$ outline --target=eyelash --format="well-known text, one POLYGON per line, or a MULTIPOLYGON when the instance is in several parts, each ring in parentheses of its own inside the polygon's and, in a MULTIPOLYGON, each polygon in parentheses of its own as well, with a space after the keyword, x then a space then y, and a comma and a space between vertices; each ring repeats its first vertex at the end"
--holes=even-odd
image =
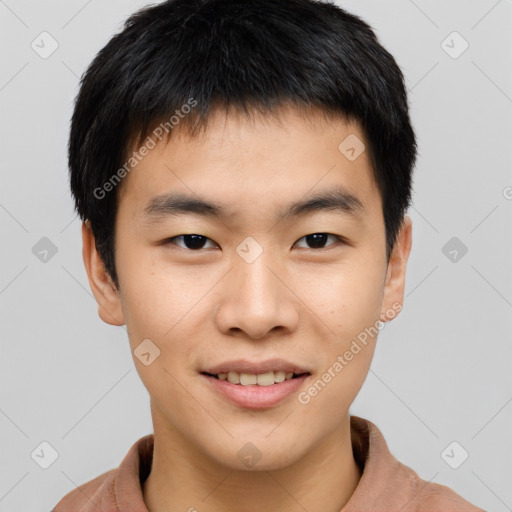
MULTIPOLYGON (((347 241, 343 237, 329 233, 319 232, 315 232, 317 233, 312 233, 300 238, 294 245, 301 240, 305 239, 309 236, 321 234, 333 237, 337 240, 338 243, 347 244, 347 241)), ((166 245, 171 244, 175 245, 174 240, 181 238, 185 236, 198 236, 211 241, 209 238, 202 235, 194 234, 187 234, 185 235, 180 235, 163 240, 162 244, 166 245)), ((324 247, 316 248, 305 248, 312 250, 318 250, 318 251, 327 249, 332 246, 338 244, 335 242, 324 247)), ((197 252, 203 249, 203 246, 199 249, 190 249, 186 247, 177 246, 188 251, 197 252)))

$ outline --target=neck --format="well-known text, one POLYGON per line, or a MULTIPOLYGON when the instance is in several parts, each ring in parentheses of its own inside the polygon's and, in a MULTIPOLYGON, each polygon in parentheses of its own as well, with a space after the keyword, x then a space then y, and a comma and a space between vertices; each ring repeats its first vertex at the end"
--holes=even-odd
POLYGON ((154 422, 154 452, 151 472, 143 485, 144 500, 149 512, 173 512, 178 511, 221 512, 239 509, 249 512, 292 512, 306 510, 310 512, 340 512, 355 491, 362 474, 353 456, 350 432, 350 420, 348 414, 344 421, 320 443, 293 464, 268 471, 240 470, 221 465, 195 447, 190 446, 180 432, 167 428, 159 428, 158 422, 154 422))

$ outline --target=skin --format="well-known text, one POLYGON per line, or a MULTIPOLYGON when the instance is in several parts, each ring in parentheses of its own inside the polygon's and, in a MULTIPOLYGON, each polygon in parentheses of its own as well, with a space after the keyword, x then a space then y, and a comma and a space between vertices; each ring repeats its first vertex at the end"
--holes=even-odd
POLYGON ((406 268, 412 241, 411 219, 406 215, 388 265, 385 252, 385 230, 380 193, 374 183, 367 152, 350 162, 337 148, 349 133, 366 142, 358 123, 325 118, 321 111, 313 110, 306 117, 292 107, 282 107, 279 124, 274 118, 257 116, 252 121, 235 113, 215 110, 205 132, 194 138, 176 129, 168 143, 163 140, 122 180, 115 226, 119 291, 112 283, 95 248, 93 233, 85 222, 82 228, 84 262, 101 318, 110 325, 126 324, 132 353, 148 337, 160 349, 160 356, 147 367, 134 355, 134 364, 150 396, 155 441, 152 472, 143 485, 144 500, 150 512, 189 510, 219 512, 229 510, 339 512, 353 493, 362 475, 353 457, 348 411, 368 373, 377 337, 370 337, 365 347, 307 404, 301 404, 295 393, 277 406, 259 410, 238 407, 217 394, 199 372, 215 364, 239 358, 260 361, 277 356, 304 366, 312 373, 300 391, 308 388, 345 352, 364 329, 392 319, 403 300, 406 268), (143 222, 142 211, 152 197, 173 190, 221 203, 233 214, 221 220, 189 214, 143 222), (338 211, 324 211, 276 222, 278 212, 293 202, 336 185, 345 187, 360 199, 366 209, 360 219, 338 211), (239 256, 235 249, 249 235, 263 247, 263 253, 251 264, 239 256), (236 454, 249 441, 263 454, 257 464, 249 469, 236 454), (304 237, 318 232, 344 237, 346 244, 331 235, 321 248, 314 248, 304 237), (198 234, 208 237, 203 249, 188 249, 182 234, 198 234), (160 243, 174 236, 173 242, 160 243))

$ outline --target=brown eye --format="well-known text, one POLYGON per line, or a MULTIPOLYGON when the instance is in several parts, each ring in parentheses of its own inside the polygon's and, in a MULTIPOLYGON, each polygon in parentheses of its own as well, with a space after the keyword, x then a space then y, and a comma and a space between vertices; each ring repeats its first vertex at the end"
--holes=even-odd
POLYGON ((194 234, 184 234, 186 235, 181 235, 170 238, 165 241, 166 244, 171 243, 177 245, 186 249, 194 250, 198 250, 204 248, 206 242, 208 241, 212 242, 210 239, 202 235, 194 234), (182 240, 185 246, 184 247, 174 242, 174 241, 179 239, 183 239, 182 240))
MULTIPOLYGON (((297 241, 296 244, 302 240, 305 240, 309 246, 305 248, 318 249, 326 248, 325 244, 329 237, 331 237, 338 241, 341 241, 341 238, 336 235, 334 235, 327 233, 313 233, 302 238, 297 241)), ((330 243, 327 247, 334 244, 330 243)))

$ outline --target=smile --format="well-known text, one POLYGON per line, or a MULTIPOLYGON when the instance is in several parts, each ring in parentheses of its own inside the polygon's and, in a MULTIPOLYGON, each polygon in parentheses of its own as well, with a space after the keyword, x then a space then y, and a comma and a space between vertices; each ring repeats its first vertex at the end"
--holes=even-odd
POLYGON ((306 372, 299 374, 294 373, 294 372, 274 371, 258 374, 253 374, 249 373, 231 371, 226 373, 212 374, 205 372, 203 373, 220 380, 226 380, 234 385, 239 384, 243 386, 253 385, 264 386, 268 386, 298 377, 309 372, 306 372))
POLYGON ((292 372, 282 372, 278 371, 261 374, 253 374, 232 372, 216 374, 201 372, 202 376, 213 391, 219 396, 240 407, 256 409, 260 409, 278 405, 292 394, 297 393, 311 375, 310 373, 296 374, 292 372))

